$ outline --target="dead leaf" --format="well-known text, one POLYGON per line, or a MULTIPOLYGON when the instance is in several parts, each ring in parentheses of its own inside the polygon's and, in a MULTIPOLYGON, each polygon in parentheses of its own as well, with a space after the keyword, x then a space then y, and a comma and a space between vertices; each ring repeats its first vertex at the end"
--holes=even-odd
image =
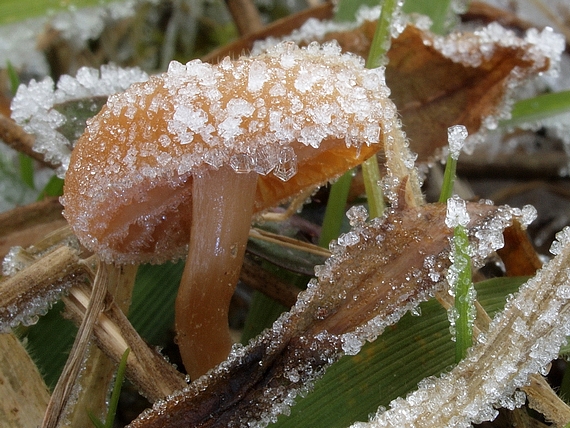
MULTIPOLYGON (((452 61, 433 47, 433 37, 414 27, 408 26, 400 36, 394 40, 388 54, 389 64, 386 70, 386 80, 392 92, 391 97, 398 107, 404 124, 404 130, 410 139, 412 150, 418 153, 420 162, 427 160, 441 147, 447 145, 447 128, 456 124, 464 124, 470 134, 480 131, 484 117, 499 115, 504 108, 507 86, 512 77, 513 70, 517 70, 518 78, 529 77, 547 69, 549 65, 548 59, 541 65, 529 58, 528 51, 532 45, 521 41, 513 46, 502 46, 497 43, 492 47, 484 46, 493 51, 491 57, 483 58, 480 65, 475 67, 452 61)), ((454 42, 458 46, 470 44, 477 41, 476 35, 466 33, 449 39, 446 43, 454 42)), ((485 44, 481 37, 480 45, 485 44)))

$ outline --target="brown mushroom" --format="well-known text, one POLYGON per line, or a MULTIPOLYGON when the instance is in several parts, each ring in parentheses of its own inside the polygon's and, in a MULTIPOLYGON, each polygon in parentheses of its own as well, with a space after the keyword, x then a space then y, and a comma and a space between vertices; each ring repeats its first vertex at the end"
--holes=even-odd
POLYGON ((226 58, 214 66, 194 60, 185 65, 173 62, 168 71, 109 99, 102 111, 89 122, 86 130, 73 151, 62 200, 66 218, 81 242, 109 263, 159 263, 189 254, 176 302, 177 339, 187 371, 194 379, 225 359, 231 348, 227 316, 229 302, 239 275, 252 215, 287 199, 308 187, 324 183, 357 165, 383 147, 383 139, 396 125, 396 110, 384 82, 382 70, 367 70, 359 57, 341 53, 337 44, 315 45, 301 49, 290 43, 282 43, 263 55, 232 60, 226 58))

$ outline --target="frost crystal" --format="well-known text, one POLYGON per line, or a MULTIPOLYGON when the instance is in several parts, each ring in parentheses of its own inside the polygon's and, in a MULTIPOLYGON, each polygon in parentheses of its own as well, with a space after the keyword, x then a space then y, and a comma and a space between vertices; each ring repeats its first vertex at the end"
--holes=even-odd
POLYGON ((146 80, 148 76, 142 71, 136 68, 124 69, 110 65, 105 65, 99 70, 84 67, 78 70, 76 77, 63 75, 54 90, 54 81, 48 77, 39 82, 33 80, 27 85, 20 85, 11 105, 12 111, 12 118, 27 132, 36 136, 34 150, 45 155, 47 161, 59 166, 57 172, 60 177, 64 176, 68 166, 71 151, 78 135, 71 138, 63 133, 62 128, 66 123, 72 123, 74 127, 81 130, 85 127, 79 121, 84 119, 60 113, 57 107, 71 101, 82 101, 87 105, 93 103, 92 115, 96 114, 98 105, 92 100, 101 97, 106 97, 117 92, 124 90, 133 83, 146 80))
POLYGON ((447 213, 445 221, 446 225, 450 228, 454 228, 460 225, 466 227, 470 220, 470 218, 466 208, 466 202, 458 196, 455 196, 448 199, 447 204, 447 213))
POLYGON ((450 156, 454 159, 457 160, 462 149, 466 139, 468 136, 467 128, 463 125, 456 125, 448 128, 448 140, 450 156))

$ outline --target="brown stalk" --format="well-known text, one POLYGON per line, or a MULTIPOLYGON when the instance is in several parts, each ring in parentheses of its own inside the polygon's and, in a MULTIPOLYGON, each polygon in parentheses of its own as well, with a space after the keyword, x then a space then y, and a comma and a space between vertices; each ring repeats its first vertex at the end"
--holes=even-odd
POLYGON ((240 34, 241 35, 245 35, 259 31, 263 28, 263 23, 256 7, 252 0, 225 0, 228 7, 240 34))
POLYGON ((54 168, 56 165, 46 162, 43 155, 33 150, 34 141, 34 137, 24 132, 22 128, 16 124, 13 120, 1 114, 0 115, 0 140, 3 140, 6 144, 19 152, 27 155, 41 164, 50 168, 54 168))
MULTIPOLYGON (((89 415, 91 414, 102 420, 107 414, 110 385, 116 372, 117 360, 109 357, 98 347, 96 342, 91 339, 86 352, 87 356, 83 364, 83 368, 77 381, 79 390, 77 400, 67 413, 66 417, 71 427, 92 425, 89 415)), ((137 265, 126 265, 110 270, 107 283, 108 292, 105 298, 106 302, 112 300, 124 313, 128 313, 137 271, 137 265)), ((78 283, 78 287, 89 290, 85 285, 78 283)), ((77 323, 79 327, 84 316, 84 312, 77 323)), ((88 293, 87 297, 85 309, 89 300, 88 293)), ((69 293, 74 293, 72 288, 69 293)), ((64 301, 68 300, 64 296, 64 301)))
POLYGON ((208 62, 215 63, 227 56, 234 58, 242 54, 250 51, 255 40, 261 40, 270 36, 275 37, 285 36, 301 26, 305 22, 310 18, 320 19, 320 20, 333 18, 333 4, 329 2, 325 3, 278 20, 264 27, 258 31, 250 33, 231 43, 221 47, 211 52, 202 58, 204 62, 208 62))
POLYGON ((240 280, 254 289, 261 292, 285 306, 290 307, 296 303, 297 296, 301 289, 290 284, 273 275, 261 267, 256 263, 246 256, 243 261, 240 273, 240 280))
POLYGON ((57 198, 45 198, 47 199, 27 205, 18 207, 0 214, 0 257, 4 257, 12 247, 17 246, 27 247, 37 243, 38 239, 66 225, 66 222, 61 213, 63 209, 57 198))
POLYGON ((42 428, 56 428, 60 423, 65 414, 64 413, 66 407, 69 401, 76 383, 82 365, 84 361, 87 349, 96 319, 103 308, 104 299, 107 288, 107 278, 112 266, 100 263, 93 281, 93 287, 91 292, 91 296, 85 317, 80 326, 68 358, 61 375, 55 387, 49 402, 42 424, 42 428))
POLYGON ((0 287, 0 316, 5 330, 18 316, 22 312, 27 311, 31 302, 41 296, 45 296, 54 290, 63 286, 73 278, 85 274, 85 268, 79 264, 79 259, 76 251, 66 246, 62 246, 36 261, 29 267, 4 280, 0 287), (10 311, 9 308, 17 308, 17 311, 10 311))
MULTIPOLYGON (((137 387, 142 394, 152 402, 159 400, 186 386, 186 382, 183 375, 179 372, 159 354, 148 346, 132 326, 123 312, 112 297, 108 293, 105 298, 105 309, 99 316, 93 331, 96 343, 113 362, 118 363, 127 347, 131 349, 127 363, 127 376, 137 387)), ((66 308, 66 314, 78 325, 84 317, 89 301, 89 290, 84 286, 72 287, 68 296, 63 298, 66 308)))

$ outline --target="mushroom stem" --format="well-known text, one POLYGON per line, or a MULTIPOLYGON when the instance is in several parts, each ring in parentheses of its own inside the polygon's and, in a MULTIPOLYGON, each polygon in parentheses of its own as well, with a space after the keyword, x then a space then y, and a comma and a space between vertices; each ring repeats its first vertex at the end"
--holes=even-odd
POLYGON ((217 170, 206 170, 193 176, 193 191, 192 222, 188 255, 176 302, 176 323, 177 339, 184 365, 191 379, 195 379, 228 357, 232 343, 229 331, 228 318, 229 305, 238 280, 249 232, 257 181, 257 173, 237 173, 225 165, 217 170))

